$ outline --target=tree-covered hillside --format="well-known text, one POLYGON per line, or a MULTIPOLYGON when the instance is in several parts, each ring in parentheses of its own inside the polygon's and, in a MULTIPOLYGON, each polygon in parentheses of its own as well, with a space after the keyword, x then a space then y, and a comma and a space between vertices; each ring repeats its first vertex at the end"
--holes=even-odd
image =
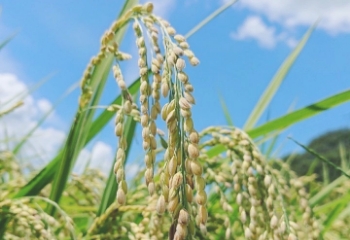
MULTIPOLYGON (((350 148, 350 129, 341 129, 325 133, 311 141, 307 146, 308 148, 312 149, 322 156, 329 160, 338 166, 342 166, 341 159, 343 157, 346 163, 349 164, 350 160, 349 150, 350 148), (344 154, 342 155, 342 149, 343 149, 344 154)), ((317 176, 317 180, 322 181, 324 180, 324 174, 323 165, 325 165, 322 161, 318 160, 317 157, 308 152, 304 152, 301 154, 297 154, 293 156, 289 155, 282 159, 287 160, 291 157, 291 168, 300 176, 306 175, 309 172, 316 173, 318 177, 317 176), (314 168, 313 172, 311 170, 314 168)), ((331 167, 326 166, 327 174, 328 172, 329 182, 335 179, 341 175, 341 172, 331 167)))

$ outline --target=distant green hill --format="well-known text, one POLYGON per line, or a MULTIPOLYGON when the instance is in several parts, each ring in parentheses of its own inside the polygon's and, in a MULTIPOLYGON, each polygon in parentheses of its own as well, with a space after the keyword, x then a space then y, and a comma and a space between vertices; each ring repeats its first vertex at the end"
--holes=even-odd
MULTIPOLYGON (((350 129, 342 129, 334 131, 328 132, 318 137, 311 141, 307 146, 334 163, 339 166, 341 166, 341 160, 339 148, 340 143, 344 145, 345 149, 347 164, 350 165, 350 129)), ((318 160, 315 156, 307 152, 303 152, 305 153, 295 155, 291 164, 291 168, 300 176, 305 175, 308 171, 311 166, 315 167, 313 172, 317 174, 317 181, 323 181, 324 177, 322 167, 322 161, 318 160)), ((328 173, 330 182, 335 179, 341 175, 341 172, 331 167, 328 167, 328 173)), ((290 155, 283 157, 283 160, 289 159, 290 155)))

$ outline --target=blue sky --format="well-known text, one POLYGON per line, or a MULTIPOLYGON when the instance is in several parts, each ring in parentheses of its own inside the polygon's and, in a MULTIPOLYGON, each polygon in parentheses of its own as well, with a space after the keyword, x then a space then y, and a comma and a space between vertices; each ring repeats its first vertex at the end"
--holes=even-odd
MULTIPOLYGON (((236 126, 242 127, 260 96, 280 65, 306 31, 317 19, 321 19, 320 23, 273 100, 268 110, 270 120, 286 113, 292 104, 297 109, 349 88, 350 24, 350 3, 344 0, 330 1, 311 0, 307 1, 241 0, 203 28, 187 41, 202 63, 196 68, 189 67, 185 68, 195 88, 194 95, 197 103, 193 109, 194 120, 197 129, 201 130, 210 125, 226 125, 218 95, 222 96, 226 103, 236 126)), ((7 88, 7 97, 54 73, 47 83, 29 97, 26 111, 29 115, 28 125, 33 125, 40 117, 70 86, 78 81, 88 61, 99 50, 99 41, 101 36, 118 14, 123 1, 43 1, 24 1, 18 4, 5 0, 1 2, 0 29, 0 41, 17 32, 13 41, 0 52, 0 92, 6 81, 10 87, 3 87, 3 93, 7 88)), ((286 137, 290 135, 302 143, 307 143, 313 138, 327 131, 350 126, 350 107, 348 103, 290 127, 281 135, 279 144, 284 144, 280 154, 300 149, 286 137)), ((222 5, 225 1, 201 0, 177 1, 173 0, 163 1, 154 1, 156 12, 172 23, 178 33, 184 34, 216 9, 222 5)), ((76 90, 60 104, 52 117, 39 129, 42 134, 38 136, 36 144, 40 136, 47 136, 38 152, 48 152, 52 155, 67 132, 75 111, 79 91, 76 90), (57 136, 51 144, 50 136, 57 136)), ((111 158, 116 142, 111 123, 85 152, 99 158, 111 158)), ((121 48, 135 56, 124 69, 128 83, 133 81, 139 72, 134 68, 137 58, 133 33, 128 31, 121 48)), ((109 103, 119 92, 114 80, 110 79, 101 105, 109 103)), ((258 124, 265 122, 268 116, 265 112, 258 124)), ((20 128, 14 125, 14 132, 20 128)), ((11 128, 9 120, 6 127, 11 128)), ((20 130, 25 132, 28 127, 20 130)))

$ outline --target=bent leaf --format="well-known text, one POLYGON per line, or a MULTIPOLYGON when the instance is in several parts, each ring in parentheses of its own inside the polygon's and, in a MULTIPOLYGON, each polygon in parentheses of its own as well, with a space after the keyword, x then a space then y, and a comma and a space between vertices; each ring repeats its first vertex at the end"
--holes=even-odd
POLYGON ((315 24, 306 32, 302 39, 282 64, 264 92, 258 101, 256 105, 248 118, 243 128, 245 130, 249 130, 253 128, 267 107, 270 103, 273 97, 279 88, 291 68, 307 42, 316 25, 315 24))

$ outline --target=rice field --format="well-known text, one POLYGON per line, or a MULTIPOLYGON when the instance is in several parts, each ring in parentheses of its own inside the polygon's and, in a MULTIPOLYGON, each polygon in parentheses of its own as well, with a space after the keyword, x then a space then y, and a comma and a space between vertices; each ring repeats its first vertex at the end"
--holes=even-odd
MULTIPOLYGON (((194 67, 201 63, 186 41, 189 35, 178 33, 171 23, 154 14, 152 3, 138 5, 136 0, 126 0, 119 16, 101 38, 100 49, 87 65, 80 82, 81 91, 74 120, 64 144, 55 157, 49 160, 47 165, 28 174, 16 157, 16 148, 0 151, 0 239, 7 239, 183 239, 292 239, 348 239, 350 232, 349 178, 348 169, 336 165, 314 152, 315 156, 329 168, 339 168, 344 175, 327 184, 316 181, 316 174, 297 176, 291 169, 288 161, 267 158, 260 149, 262 142, 275 137, 285 128, 319 113, 319 108, 311 112, 307 106, 255 127, 255 124, 267 106, 307 41, 315 26, 310 28, 299 43, 283 63, 248 119, 243 130, 231 125, 225 126, 209 126, 202 130, 196 129, 196 123, 192 117, 192 108, 196 107, 195 89, 200 87, 191 84, 191 76, 185 72, 185 63, 194 67), (72 170, 79 154, 110 120, 114 121, 114 132, 118 142, 114 162, 108 176, 95 169, 88 168, 80 175, 73 174, 72 170), (132 57, 120 49, 121 40, 129 24, 133 29, 137 53, 139 78, 128 86, 124 79, 124 71, 120 63, 132 57), (130 162, 130 147, 135 139, 136 125, 141 125, 144 166, 135 176, 129 176, 125 166, 130 162), (115 85, 121 92, 103 112, 96 112, 110 70, 115 78, 115 85)), ((326 110, 350 100, 350 90, 323 99, 313 104, 326 110)), ((226 9, 222 8, 198 25, 190 34, 195 32, 226 9)), ((21 103, 16 103, 7 109, 0 108, 0 118, 21 107, 21 103)), ((226 8, 235 2, 229 1, 226 8)))

